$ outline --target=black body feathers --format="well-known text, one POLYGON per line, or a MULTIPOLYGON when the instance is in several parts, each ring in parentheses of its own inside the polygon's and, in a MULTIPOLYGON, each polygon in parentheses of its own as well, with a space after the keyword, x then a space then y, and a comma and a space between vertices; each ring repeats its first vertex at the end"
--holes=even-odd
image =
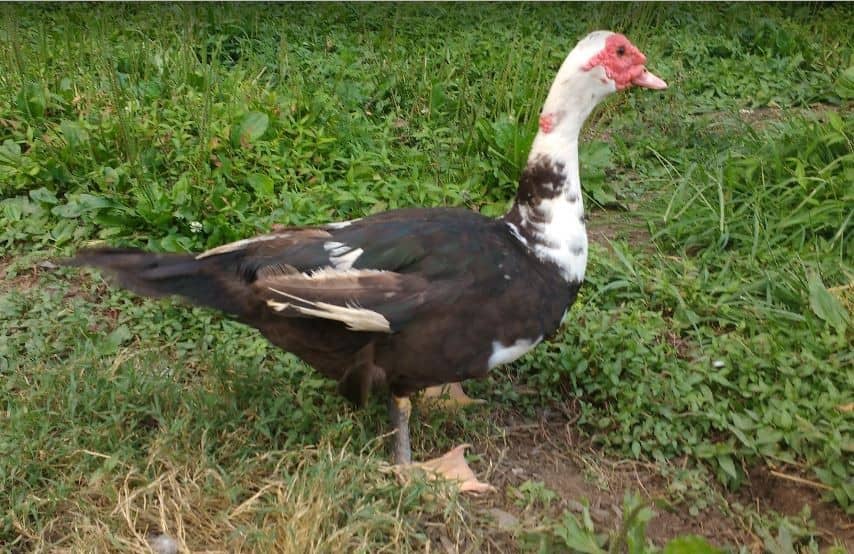
POLYGON ((295 354, 340 383, 340 391, 356 403, 363 402, 372 385, 385 381, 396 395, 409 394, 424 387, 484 375, 493 364, 506 361, 514 345, 533 345, 556 330, 567 306, 574 300, 580 283, 567 283, 554 268, 535 257, 517 238, 503 221, 489 219, 464 209, 397 209, 360 220, 323 227, 291 228, 218 247, 201 254, 157 254, 128 249, 101 248, 81 251, 70 263, 97 267, 112 275, 119 285, 147 297, 180 296, 197 305, 219 309, 260 330, 273 343, 295 354))

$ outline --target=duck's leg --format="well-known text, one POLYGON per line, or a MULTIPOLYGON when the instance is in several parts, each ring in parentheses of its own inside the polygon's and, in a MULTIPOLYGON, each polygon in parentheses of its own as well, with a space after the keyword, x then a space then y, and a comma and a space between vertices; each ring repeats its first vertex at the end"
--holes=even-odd
POLYGON ((452 410, 469 406, 475 404, 484 404, 486 400, 470 398, 464 391, 459 381, 446 384, 425 388, 422 394, 422 399, 426 403, 445 410, 452 410))
POLYGON ((399 397, 392 394, 390 402, 390 416, 396 431, 394 451, 395 464, 406 465, 411 464, 411 450, 409 421, 411 414, 411 402, 408 396, 399 397))
POLYGON ((412 464, 409 421, 411 414, 411 402, 408 396, 399 397, 392 394, 390 402, 390 416, 396 431, 394 450, 395 463, 403 467, 419 467, 434 477, 442 477, 451 481, 456 481, 461 492, 486 492, 496 490, 491 485, 478 481, 474 473, 468 465, 464 457, 465 449, 470 445, 465 444, 456 447, 441 457, 421 463, 412 464))

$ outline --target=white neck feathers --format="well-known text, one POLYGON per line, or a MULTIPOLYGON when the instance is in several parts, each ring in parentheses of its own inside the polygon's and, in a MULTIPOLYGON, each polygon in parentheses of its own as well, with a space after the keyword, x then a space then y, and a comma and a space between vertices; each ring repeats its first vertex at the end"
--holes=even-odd
POLYGON ((516 201, 504 218, 513 234, 543 262, 555 265, 566 281, 577 283, 583 281, 586 268, 588 244, 585 222, 578 161, 578 138, 585 120, 600 101, 616 88, 612 85, 608 87, 602 67, 583 69, 584 63, 601 48, 608 33, 592 35, 580 43, 570 54, 561 67, 547 97, 540 121, 540 130, 533 143, 526 167, 521 176, 516 201))

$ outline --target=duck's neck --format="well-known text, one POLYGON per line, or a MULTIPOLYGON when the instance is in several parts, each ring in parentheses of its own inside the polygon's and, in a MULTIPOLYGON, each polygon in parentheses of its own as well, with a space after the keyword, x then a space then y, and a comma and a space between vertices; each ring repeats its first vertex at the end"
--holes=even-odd
POLYGON ((578 157, 578 138, 582 125, 596 103, 583 105, 556 111, 548 111, 554 91, 548 99, 540 121, 540 130, 535 139, 525 168, 522 173, 516 199, 511 209, 504 217, 513 234, 543 262, 555 265, 566 281, 577 283, 583 281, 586 267, 588 246, 580 181, 578 157))

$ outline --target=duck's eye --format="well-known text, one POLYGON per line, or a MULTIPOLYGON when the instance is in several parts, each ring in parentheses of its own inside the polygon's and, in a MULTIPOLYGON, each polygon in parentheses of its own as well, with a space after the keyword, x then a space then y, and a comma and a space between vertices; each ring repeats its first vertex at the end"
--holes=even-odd
POLYGON ((624 56, 625 52, 625 47, 623 46, 619 46, 616 50, 616 54, 621 57, 624 56))

